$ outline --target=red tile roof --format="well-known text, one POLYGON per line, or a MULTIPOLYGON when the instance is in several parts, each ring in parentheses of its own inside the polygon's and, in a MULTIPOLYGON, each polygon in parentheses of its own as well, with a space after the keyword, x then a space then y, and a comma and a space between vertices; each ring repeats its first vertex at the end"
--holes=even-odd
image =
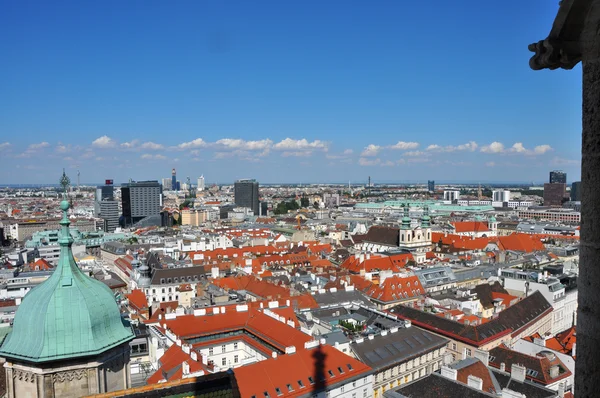
POLYGON ((514 233, 508 236, 502 236, 497 238, 503 250, 507 250, 524 252, 542 251, 546 249, 540 239, 528 234, 518 233, 514 233))
POLYGON ((281 395, 288 397, 309 395, 316 392, 315 385, 326 387, 354 378, 365 377, 373 371, 370 367, 330 346, 322 345, 311 349, 302 349, 292 354, 280 356, 246 366, 237 368, 233 370, 242 397, 264 397, 266 392, 271 397, 277 397, 281 395), (323 381, 317 380, 316 369, 322 368, 323 381), (313 379, 313 383, 309 380, 309 376, 313 379), (297 382, 301 380, 302 386, 297 382))
POLYGON ((526 379, 545 385, 551 384, 571 376, 571 372, 561 360, 556 355, 552 360, 541 354, 535 356, 531 356, 520 352, 514 351, 503 345, 490 349, 490 365, 496 368, 500 368, 500 364, 504 362, 506 371, 510 372, 512 364, 518 364, 523 366, 530 370, 537 372, 536 374, 527 374, 526 379), (550 374, 551 367, 557 365, 560 369, 558 377, 552 377, 550 374))
POLYGON ((252 275, 240 275, 242 276, 227 277, 213 280, 212 283, 219 287, 231 290, 245 290, 257 296, 269 299, 273 299, 290 296, 290 291, 287 287, 279 286, 269 282, 261 280, 252 275))
POLYGON ((140 311, 148 310, 148 304, 146 295, 142 291, 138 289, 134 289, 130 294, 126 295, 127 300, 128 299, 129 303, 135 310, 140 311))
POLYGON ((228 306, 225 313, 213 314, 211 309, 207 309, 207 315, 198 316, 190 315, 182 315, 170 320, 161 320, 159 324, 164 325, 177 336, 183 339, 199 336, 203 336, 243 329, 256 336, 283 350, 289 346, 303 347, 305 342, 311 341, 311 337, 289 325, 266 314, 266 312, 275 310, 262 310, 251 308, 247 311, 238 311, 228 306))
POLYGON ((456 233, 475 232, 487 232, 491 230, 488 227, 487 223, 482 222, 478 221, 463 221, 459 222, 454 222, 450 223, 454 226, 456 233))
POLYGON ((494 387, 492 376, 489 369, 480 361, 476 360, 475 362, 469 365, 462 368, 458 369, 457 374, 457 381, 458 381, 464 384, 468 384, 468 376, 474 376, 480 378, 483 382, 482 391, 486 392, 497 393, 501 393, 501 391, 496 391, 494 387))
POLYGON ((418 277, 416 276, 409 276, 405 277, 399 276, 392 276, 385 279, 381 285, 372 285, 365 293, 373 299, 382 302, 393 302, 403 300, 420 296, 425 294, 425 290, 422 286, 418 277))
POLYGON ((344 268, 354 273, 360 273, 361 269, 367 272, 371 272, 377 270, 391 270, 395 272, 398 272, 406 266, 409 261, 414 261, 412 254, 407 253, 405 254, 400 254, 387 256, 376 254, 371 254, 370 259, 365 256, 362 262, 360 260, 360 255, 349 256, 339 267, 344 268))

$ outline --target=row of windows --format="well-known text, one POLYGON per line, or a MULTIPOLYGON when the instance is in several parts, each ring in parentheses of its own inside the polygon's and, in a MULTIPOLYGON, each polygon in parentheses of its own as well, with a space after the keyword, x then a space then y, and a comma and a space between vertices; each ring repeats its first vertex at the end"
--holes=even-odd
POLYGON ((180 283, 187 282, 198 281, 199 278, 197 274, 192 276, 183 277, 165 278, 161 278, 160 281, 161 284, 169 283, 180 283))
POLYGON ((417 366, 421 365, 438 357, 442 355, 443 351, 442 349, 438 349, 427 354, 396 366, 376 375, 376 383, 384 380, 398 375, 417 366))

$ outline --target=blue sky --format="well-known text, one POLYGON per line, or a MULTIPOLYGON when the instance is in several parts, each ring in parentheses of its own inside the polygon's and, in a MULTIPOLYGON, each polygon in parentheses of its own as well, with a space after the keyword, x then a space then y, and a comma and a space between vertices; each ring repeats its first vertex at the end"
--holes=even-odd
POLYGON ((566 170, 569 181, 579 180, 581 135, 581 69, 533 72, 528 65, 528 44, 546 38, 557 10, 557 2, 534 0, 519 3, 518 12, 506 2, 433 0, 429 2, 332 0, 328 1, 203 1, 3 2, 0 14, 0 76, 0 159, 0 183, 31 183, 56 182, 64 166, 73 178, 79 168, 82 182, 141 180, 168 177, 173 166, 180 177, 205 175, 208 182, 225 182, 252 177, 264 182, 300 182, 377 181, 398 182, 440 180, 483 182, 503 181, 544 182, 550 169, 566 170))

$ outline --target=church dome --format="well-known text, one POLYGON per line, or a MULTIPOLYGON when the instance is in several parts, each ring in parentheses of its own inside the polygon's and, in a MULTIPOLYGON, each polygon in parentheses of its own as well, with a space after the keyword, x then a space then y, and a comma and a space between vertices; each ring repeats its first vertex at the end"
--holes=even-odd
POLYGON ((60 250, 59 262, 51 277, 30 291, 24 298, 15 315, 12 332, 8 335, 0 350, 0 356, 8 358, 38 363, 42 362, 67 359, 100 354, 114 347, 132 340, 134 336, 130 327, 123 320, 111 290, 103 283, 91 278, 81 271, 74 260, 71 248, 73 241, 69 231, 69 220, 67 214, 69 203, 63 200, 59 206, 63 211, 63 217, 61 221, 60 250))

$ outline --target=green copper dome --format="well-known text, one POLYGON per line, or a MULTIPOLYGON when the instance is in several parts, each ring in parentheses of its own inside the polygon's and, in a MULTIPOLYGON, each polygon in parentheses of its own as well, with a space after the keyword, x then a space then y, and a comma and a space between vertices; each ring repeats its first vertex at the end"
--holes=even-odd
POLYGON ((15 315, 13 329, 0 348, 0 356, 32 362, 41 362, 66 359, 99 354, 134 338, 131 328, 125 324, 120 315, 119 309, 112 293, 106 285, 84 274, 75 263, 71 249, 73 239, 70 234, 67 213, 69 206, 68 201, 62 201, 60 207, 63 211, 63 217, 61 221, 60 256, 58 266, 50 278, 30 291, 24 298, 15 315))
POLYGON ((401 229, 410 229, 411 223, 412 221, 410 217, 409 216, 409 209, 407 205, 405 208, 404 206, 404 214, 402 219, 401 220, 401 229))
POLYGON ((429 228, 430 226, 431 218, 429 215, 428 210, 429 212, 428 206, 425 206, 423 211, 423 215, 421 219, 421 227, 424 228, 429 228))

